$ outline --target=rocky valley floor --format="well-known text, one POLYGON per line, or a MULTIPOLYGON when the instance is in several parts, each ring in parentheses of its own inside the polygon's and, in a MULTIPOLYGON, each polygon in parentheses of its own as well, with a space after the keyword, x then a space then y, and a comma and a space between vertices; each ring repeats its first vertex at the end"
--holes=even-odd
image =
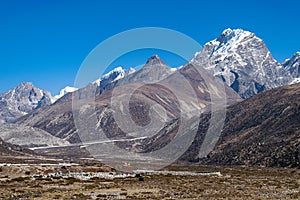
POLYGON ((0 167, 0 195, 1 199, 92 199, 300 199, 300 169, 294 169, 263 168, 235 167, 230 168, 208 167, 201 167, 197 166, 189 167, 170 167, 166 170, 172 171, 193 172, 199 173, 199 175, 151 174, 137 174, 117 173, 106 167, 98 165, 92 165, 88 166, 55 164, 49 165, 11 165, 7 164, 0 167), (101 174, 101 176, 95 177, 87 177, 91 174, 101 174), (82 174, 75 178, 69 174, 82 174), (213 175, 206 172, 221 172, 213 175))

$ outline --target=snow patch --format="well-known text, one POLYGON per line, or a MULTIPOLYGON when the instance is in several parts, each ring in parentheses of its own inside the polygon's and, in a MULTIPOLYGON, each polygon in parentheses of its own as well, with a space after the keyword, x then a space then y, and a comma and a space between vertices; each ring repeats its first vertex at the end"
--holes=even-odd
POLYGON ((128 71, 127 75, 129 75, 135 73, 137 71, 133 68, 130 68, 128 71))
POLYGON ((296 78, 290 82, 289 85, 300 83, 300 78, 296 78))
POLYGON ((93 80, 92 84, 97 84, 95 85, 100 86, 101 80, 102 79, 98 79, 94 81, 93 80))

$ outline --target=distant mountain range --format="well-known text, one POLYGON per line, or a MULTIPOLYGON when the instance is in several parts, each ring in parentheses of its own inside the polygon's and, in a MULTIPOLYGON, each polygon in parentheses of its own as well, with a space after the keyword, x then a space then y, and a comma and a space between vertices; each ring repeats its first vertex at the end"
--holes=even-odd
MULTIPOLYGON (((280 64, 272 56, 262 39, 258 38, 255 34, 241 29, 226 29, 219 37, 205 44, 201 51, 196 53, 192 61, 205 67, 213 75, 220 78, 228 85, 232 88, 243 98, 247 98, 265 90, 289 84, 293 84, 300 81, 300 52, 296 53, 289 59, 280 64)), ((53 97, 49 92, 37 88, 30 83, 22 83, 9 91, 0 95, 0 119, 2 122, 12 122, 19 117, 24 115, 42 106, 49 105, 53 103, 67 94, 76 91, 78 88, 68 86, 61 90, 59 94, 53 97)), ((125 70, 121 67, 118 67, 96 80, 92 84, 99 86, 98 93, 102 93, 107 90, 111 90, 117 83, 126 81, 125 77, 133 73, 138 77, 140 72, 136 73, 134 69, 125 70)), ((155 61, 155 56, 148 61, 151 62, 155 61)), ((175 69, 166 68, 167 72, 175 69)), ((148 74, 150 77, 156 74, 148 74)), ((134 79, 133 75, 128 77, 134 79)))
MULTIPOLYGON (((196 53, 193 59, 184 66, 177 69, 170 68, 157 54, 149 58, 144 66, 139 70, 129 69, 128 71, 119 66, 83 88, 66 87, 56 96, 52 97, 49 92, 37 88, 30 83, 22 83, 15 88, 0 95, 0 119, 2 123, 15 123, 0 126, 0 136, 7 142, 27 147, 65 145, 80 143, 81 139, 75 125, 73 113, 72 98, 79 102, 83 102, 87 99, 95 98, 95 108, 92 113, 87 112, 86 118, 96 115, 96 129, 86 124, 86 130, 97 131, 101 128, 109 138, 133 138, 119 127, 113 116, 115 111, 110 102, 115 90, 127 91, 131 87, 139 87, 130 100, 130 106, 131 112, 129 117, 138 125, 147 126, 151 121, 149 114, 152 105, 159 104, 166 110, 166 114, 159 109, 154 110, 157 116, 162 122, 160 129, 157 134, 147 138, 127 143, 117 143, 120 147, 136 152, 146 152, 154 150, 169 143, 178 128, 180 116, 184 116, 186 121, 184 129, 187 134, 190 130, 198 128, 196 138, 186 153, 180 159, 184 161, 199 162, 205 164, 234 165, 242 164, 247 165, 282 166, 299 167, 299 131, 300 125, 299 114, 299 84, 293 85, 300 81, 300 52, 295 53, 291 58, 279 63, 274 59, 262 39, 258 38, 255 34, 241 29, 226 29, 219 37, 205 44, 201 51, 196 53), (207 73, 220 82, 225 82, 225 90, 228 109, 224 127, 220 139, 215 148, 207 157, 199 159, 199 152, 210 115, 212 97, 203 77, 194 67, 198 65, 203 66, 207 73), (201 111, 200 122, 199 126, 194 122, 197 111, 201 111), (192 88, 197 98, 196 104, 192 94, 184 81, 192 88), (168 85, 175 88, 173 93, 161 85, 168 85), (147 84, 139 89, 140 83, 147 84), (180 104, 183 110, 177 109, 180 104), (32 140, 25 140, 31 136, 32 140), (182 99, 188 102, 183 104, 182 99)), ((137 136, 146 132, 141 128, 140 132, 130 133, 137 136)), ((119 93, 114 98, 123 98, 123 94, 119 93)), ((124 109, 120 102, 118 109, 124 109)), ((79 109, 74 112, 83 112, 79 109)), ((149 132, 155 127, 150 127, 149 132)))
MULTIPOLYGON (((167 84, 169 83, 176 84, 176 88, 179 92, 178 97, 180 96, 187 100, 192 98, 185 86, 183 76, 189 80, 199 97, 199 104, 185 104, 185 108, 186 113, 203 108, 211 103, 210 94, 201 76, 197 75, 198 72, 194 69, 192 64, 175 71, 170 68, 157 56, 152 56, 139 71, 130 74, 121 79, 114 80, 111 87, 121 87, 125 92, 128 87, 144 82, 149 83, 152 81, 163 81, 162 83, 167 84)), ((81 141, 79 137, 73 120, 72 105, 72 94, 68 94, 51 106, 44 107, 40 109, 35 110, 29 114, 18 119, 16 123, 20 125, 31 126, 44 130, 55 136, 73 143, 78 143, 81 141)), ((145 93, 141 94, 145 102, 140 102, 138 108, 132 108, 136 111, 132 117, 143 124, 147 118, 147 105, 156 102, 165 107, 169 113, 169 118, 166 122, 166 124, 178 115, 177 107, 172 103, 178 101, 172 96, 168 96, 166 90, 162 87, 158 85, 150 85, 145 88, 145 93), (163 99, 171 103, 166 104, 163 99), (160 88, 163 91, 159 92, 160 88)), ((99 91, 96 97, 96 109, 97 115, 102 116, 97 118, 100 127, 107 130, 107 134, 113 137, 126 136, 126 133, 119 129, 112 116, 112 111, 110 104, 110 99, 112 94, 111 90, 107 90, 99 91)), ((99 88, 95 83, 72 93, 77 100, 92 98, 95 96, 96 87, 99 88)), ((240 100, 239 96, 230 88, 226 86, 226 91, 229 103, 231 104, 240 100)), ((117 77, 115 71, 110 75, 117 77)), ((120 69, 118 72, 123 73, 120 69)))

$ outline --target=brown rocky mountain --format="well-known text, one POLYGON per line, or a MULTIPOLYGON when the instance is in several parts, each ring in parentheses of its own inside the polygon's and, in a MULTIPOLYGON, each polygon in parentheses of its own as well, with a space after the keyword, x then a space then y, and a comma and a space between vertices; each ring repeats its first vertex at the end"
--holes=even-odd
POLYGON ((149 58, 146 63, 141 70, 136 71, 132 68, 128 71, 126 71, 120 67, 117 67, 107 74, 104 75, 99 79, 89 84, 85 88, 81 88, 77 91, 65 95, 56 102, 71 101, 74 94, 78 99, 82 99, 90 97, 94 97, 95 95, 104 93, 111 90, 116 87, 122 85, 134 83, 145 83, 145 82, 149 83, 152 81, 156 82, 165 78, 173 73, 172 69, 167 66, 159 57, 158 55, 154 55, 149 58))
POLYGON ((295 84, 274 89, 263 92, 234 105, 228 107, 225 124, 220 138, 214 149, 206 158, 198 159, 200 145, 201 145, 208 126, 210 116, 209 112, 201 116, 201 122, 195 140, 190 148, 182 157, 183 160, 198 161, 203 164, 216 165, 256 165, 276 167, 300 167, 300 84, 295 84))
POLYGON ((117 85, 124 85, 125 83, 144 82, 152 82, 152 81, 156 82, 165 78, 171 74, 173 73, 173 72, 170 67, 168 67, 164 61, 162 61, 158 55, 154 55, 149 58, 148 59, 146 63, 142 68, 143 69, 139 70, 120 80, 117 85))
MULTIPOLYGON (((174 72, 157 56, 150 57, 145 66, 138 71, 129 75, 123 79, 118 80, 117 87, 94 97, 95 86, 91 84, 90 89, 86 88, 77 91, 73 93, 76 103, 85 105, 85 108, 91 106, 87 102, 90 98, 95 99, 95 108, 91 113, 87 114, 87 118, 92 115, 96 117, 94 124, 89 127, 94 127, 97 123, 97 129, 101 128, 110 137, 131 137, 119 128, 118 124, 115 120, 113 114, 124 106, 118 104, 112 109, 112 96, 115 100, 114 103, 119 103, 118 98, 124 99, 124 95, 129 95, 128 91, 135 87, 135 93, 131 96, 129 106, 130 113, 121 117, 127 118, 131 118, 140 126, 146 126, 149 122, 149 112, 155 111, 159 119, 165 122, 161 125, 161 129, 168 125, 180 116, 190 117, 201 110, 211 105, 211 94, 207 88, 207 79, 205 82, 203 78, 191 63, 182 68, 174 72), (162 106, 157 109, 151 110, 155 104, 162 106), (179 103, 182 108, 180 113, 178 109, 179 103), (167 113, 163 113, 160 108, 164 108, 167 113), (140 84, 147 82, 142 86, 140 84)), ((68 93, 68 98, 64 97, 53 105, 40 108, 19 119, 16 124, 32 126, 46 131, 55 136, 66 140, 72 143, 79 143, 78 131, 75 126, 72 108, 72 101, 68 93)), ((223 97, 227 93, 227 103, 231 104, 240 100, 239 96, 229 87, 225 85, 224 91, 220 91, 218 98, 223 97)), ((75 107, 75 113, 81 111, 83 106, 75 107)), ((136 136, 140 133, 131 133, 136 136)), ((140 132, 146 132, 141 129, 140 132)), ((88 130, 89 125, 86 124, 88 130)), ((129 129, 132 127, 125 127, 129 129)))

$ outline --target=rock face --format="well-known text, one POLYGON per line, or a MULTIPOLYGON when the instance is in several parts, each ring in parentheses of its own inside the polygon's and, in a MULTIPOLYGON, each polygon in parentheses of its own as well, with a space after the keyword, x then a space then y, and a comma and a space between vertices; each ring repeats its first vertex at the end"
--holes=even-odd
POLYGON ((49 105, 53 102, 53 98, 49 92, 40 89, 36 87, 31 83, 25 82, 20 84, 16 87, 3 94, 0 94, 0 119, 2 123, 11 122, 20 117, 36 109, 44 106, 49 105))
POLYGON ((289 82, 292 84, 298 83, 299 82, 300 74, 300 52, 296 52, 292 57, 292 58, 285 60, 282 64, 287 71, 291 74, 292 80, 289 82))
POLYGON ((259 38, 253 33, 239 29, 232 30, 227 28, 218 38, 205 44, 201 51, 197 53, 192 61, 198 63, 205 63, 205 68, 211 72, 215 76, 219 77, 238 93, 243 98, 247 98, 265 90, 285 85, 291 80, 289 70, 285 70, 283 66, 274 59, 265 44, 263 40, 259 38))
POLYGON ((222 165, 249 165, 279 167, 295 167, 300 168, 300 88, 300 84, 295 84, 266 91, 247 99, 228 108, 224 127, 220 138, 213 151, 206 157, 199 160, 198 156, 200 147, 209 125, 210 113, 201 115, 201 121, 196 138, 189 150, 182 157, 183 160, 198 161, 203 164, 222 165))

